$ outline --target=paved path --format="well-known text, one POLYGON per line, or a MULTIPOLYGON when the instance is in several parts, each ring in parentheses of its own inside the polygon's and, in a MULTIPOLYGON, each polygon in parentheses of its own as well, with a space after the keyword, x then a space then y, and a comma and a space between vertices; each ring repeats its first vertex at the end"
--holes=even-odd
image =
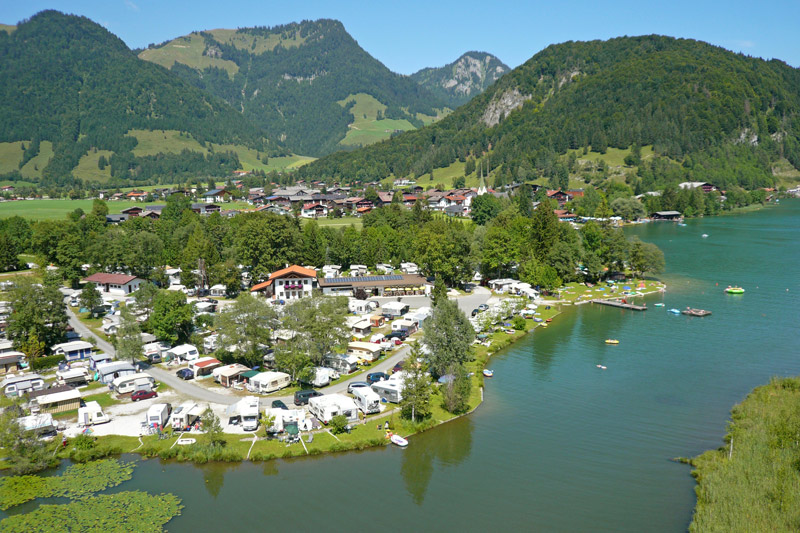
MULTIPOLYGON (((180 379, 171 372, 152 366, 145 369, 155 378, 165 383, 179 393, 198 401, 229 405, 238 402, 242 397, 232 395, 222 395, 180 379)), ((115 357, 115 349, 111 344, 99 337, 78 319, 68 304, 66 306, 70 324, 82 337, 95 339, 98 347, 105 353, 115 357)), ((468 315, 479 305, 488 302, 492 292, 483 287, 475 287, 473 293, 456 298, 460 309, 468 315)), ((399 362, 404 359, 410 350, 409 345, 405 344, 398 348, 382 361, 373 367, 369 372, 383 372, 387 373, 399 362)), ((324 394, 339 393, 346 393, 349 383, 356 381, 367 381, 365 372, 337 384, 321 389, 324 394)), ((412 308, 430 305, 430 298, 423 296, 401 297, 402 302, 408 303, 412 308)), ((293 395, 261 397, 260 402, 262 407, 270 407, 273 400, 280 400, 289 405, 293 404, 294 399, 293 395)), ((383 302, 393 300, 397 298, 372 298, 383 302)))
MULTIPOLYGON (((179 393, 198 401, 222 404, 233 404, 241 398, 234 396, 222 395, 180 379, 171 372, 152 366, 146 368, 147 372, 179 393)), ((78 319, 68 304, 67 311, 70 325, 84 338, 93 338, 96 342, 98 348, 108 355, 116 356, 114 347, 108 342, 99 337, 78 319)))

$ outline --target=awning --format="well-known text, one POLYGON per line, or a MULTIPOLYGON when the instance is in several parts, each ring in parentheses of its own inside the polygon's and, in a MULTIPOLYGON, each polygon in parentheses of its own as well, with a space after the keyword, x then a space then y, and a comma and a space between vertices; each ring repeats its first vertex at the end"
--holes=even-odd
POLYGON ((249 379, 259 374, 259 372, 254 370, 249 370, 251 371, 244 372, 241 376, 245 379, 249 379))

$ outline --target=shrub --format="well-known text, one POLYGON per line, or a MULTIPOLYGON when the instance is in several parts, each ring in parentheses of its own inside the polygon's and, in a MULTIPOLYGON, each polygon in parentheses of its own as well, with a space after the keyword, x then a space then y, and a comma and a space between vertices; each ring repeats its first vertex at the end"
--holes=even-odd
POLYGON ((340 434, 346 431, 348 423, 347 418, 343 415, 337 415, 332 418, 329 425, 333 434, 340 434))
POLYGON ((520 331, 524 331, 526 327, 526 323, 525 319, 519 316, 515 316, 512 321, 512 327, 516 330, 520 331))
POLYGON ((64 356, 59 354, 49 356, 37 357, 29 361, 31 370, 49 369, 57 366, 60 362, 64 360, 64 356))

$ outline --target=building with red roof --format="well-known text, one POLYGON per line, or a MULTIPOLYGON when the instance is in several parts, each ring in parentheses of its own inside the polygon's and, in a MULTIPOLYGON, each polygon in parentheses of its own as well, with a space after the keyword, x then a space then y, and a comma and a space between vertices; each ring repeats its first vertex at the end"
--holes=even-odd
POLYGON ((95 283, 99 291, 113 295, 124 296, 130 294, 138 289, 144 281, 135 276, 123 274, 95 273, 83 279, 82 283, 95 283))
POLYGON ((286 268, 271 273, 267 281, 255 285, 251 288, 251 292, 262 292, 265 297, 286 301, 311 296, 317 284, 316 270, 296 265, 293 265, 286 268))

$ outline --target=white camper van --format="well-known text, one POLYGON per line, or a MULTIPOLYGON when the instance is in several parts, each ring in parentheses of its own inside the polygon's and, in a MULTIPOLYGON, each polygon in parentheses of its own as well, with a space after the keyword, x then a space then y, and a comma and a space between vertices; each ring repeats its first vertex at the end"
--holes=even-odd
POLYGON ((188 344, 185 344, 174 347, 167 351, 167 355, 171 356, 177 360, 181 360, 190 361, 197 359, 199 356, 199 352, 197 348, 193 345, 188 344))
POLYGON ((353 389, 354 402, 355 402, 357 406, 365 415, 380 412, 380 403, 381 399, 378 394, 368 387, 359 387, 353 389))
POLYGON ((86 426, 105 423, 110 421, 110 417, 104 413, 98 402, 94 401, 88 401, 85 406, 78 409, 78 426, 86 426))
POLYGON ((259 422, 259 401, 257 397, 247 397, 240 401, 240 411, 242 422, 242 429, 246 431, 253 431, 257 430, 259 422))
POLYGON ((169 404, 164 403, 152 404, 147 412, 146 419, 147 424, 152 426, 157 424, 163 428, 170 416, 170 408, 169 404))
POLYGON ((383 400, 393 403, 399 403, 402 399, 402 392, 403 384, 401 380, 386 380, 372 384, 371 389, 383 400))

